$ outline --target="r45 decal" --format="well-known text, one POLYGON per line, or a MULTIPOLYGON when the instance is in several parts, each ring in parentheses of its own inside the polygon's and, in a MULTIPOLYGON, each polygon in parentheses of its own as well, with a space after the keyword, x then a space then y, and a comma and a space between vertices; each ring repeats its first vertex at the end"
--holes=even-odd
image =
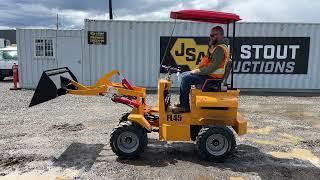
POLYGON ((174 115, 171 114, 169 115, 167 115, 167 121, 182 121, 182 116, 179 114, 172 114, 174 115))

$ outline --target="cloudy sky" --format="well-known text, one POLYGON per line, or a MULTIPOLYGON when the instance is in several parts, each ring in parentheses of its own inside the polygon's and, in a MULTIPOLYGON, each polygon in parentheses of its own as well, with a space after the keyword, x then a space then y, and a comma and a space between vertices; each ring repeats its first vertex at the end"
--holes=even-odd
MULTIPOLYGON (((320 23, 320 0, 228 0, 113 0, 114 15, 114 19, 139 20, 169 20, 169 13, 171 10, 192 9, 202 9, 232 12, 239 14, 244 21, 257 22, 263 21, 266 22, 301 22, 320 23)), ((54 28, 56 23, 56 15, 58 12, 60 19, 60 27, 66 29, 83 27, 83 19, 108 19, 108 0, 0 0, 0 28, 29 27, 39 27, 54 28)))

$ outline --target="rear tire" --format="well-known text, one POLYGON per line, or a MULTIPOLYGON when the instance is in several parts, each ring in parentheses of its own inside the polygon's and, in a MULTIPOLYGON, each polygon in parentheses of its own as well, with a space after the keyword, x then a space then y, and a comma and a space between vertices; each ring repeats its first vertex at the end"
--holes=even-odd
POLYGON ((134 159, 138 158, 141 153, 144 152, 144 149, 147 143, 147 134, 145 129, 140 126, 128 121, 123 121, 125 122, 120 122, 119 126, 114 129, 111 134, 110 139, 110 145, 112 149, 113 152, 118 156, 125 159, 134 159))
POLYGON ((222 162, 231 155, 235 148, 236 144, 235 137, 233 133, 229 128, 222 126, 213 126, 215 127, 203 128, 201 129, 198 135, 196 140, 196 144, 200 158, 206 160, 216 162, 222 162))

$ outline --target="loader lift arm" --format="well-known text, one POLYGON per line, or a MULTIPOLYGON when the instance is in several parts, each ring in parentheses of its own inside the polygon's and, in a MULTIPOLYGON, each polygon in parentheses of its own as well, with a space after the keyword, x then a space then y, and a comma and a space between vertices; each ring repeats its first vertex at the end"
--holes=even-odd
POLYGON ((90 86, 86 86, 79 83, 73 73, 66 67, 61 68, 53 69, 43 72, 36 89, 30 104, 29 107, 48 101, 62 95, 68 94, 81 95, 104 95, 108 96, 115 102, 125 104, 134 107, 138 108, 140 104, 144 102, 146 96, 146 92, 145 88, 136 87, 131 85, 126 79, 122 77, 121 83, 110 82, 110 79, 115 75, 121 75, 119 71, 115 69, 107 73, 98 80, 94 85, 90 86))

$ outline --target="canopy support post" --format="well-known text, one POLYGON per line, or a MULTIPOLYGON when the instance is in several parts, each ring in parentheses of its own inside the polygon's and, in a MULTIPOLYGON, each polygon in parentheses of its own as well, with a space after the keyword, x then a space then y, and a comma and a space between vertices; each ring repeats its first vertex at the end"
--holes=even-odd
POLYGON ((233 90, 234 80, 234 68, 235 52, 235 32, 236 24, 234 20, 233 25, 233 30, 232 45, 232 60, 231 75, 231 87, 233 90))
POLYGON ((227 25, 227 38, 229 38, 229 22, 227 25))
POLYGON ((176 17, 174 20, 174 25, 170 35, 170 37, 167 44, 164 54, 161 60, 160 65, 158 76, 158 78, 160 78, 161 70, 164 59, 165 60, 167 53, 167 51, 171 41, 175 28, 177 22, 176 21, 176 17))

